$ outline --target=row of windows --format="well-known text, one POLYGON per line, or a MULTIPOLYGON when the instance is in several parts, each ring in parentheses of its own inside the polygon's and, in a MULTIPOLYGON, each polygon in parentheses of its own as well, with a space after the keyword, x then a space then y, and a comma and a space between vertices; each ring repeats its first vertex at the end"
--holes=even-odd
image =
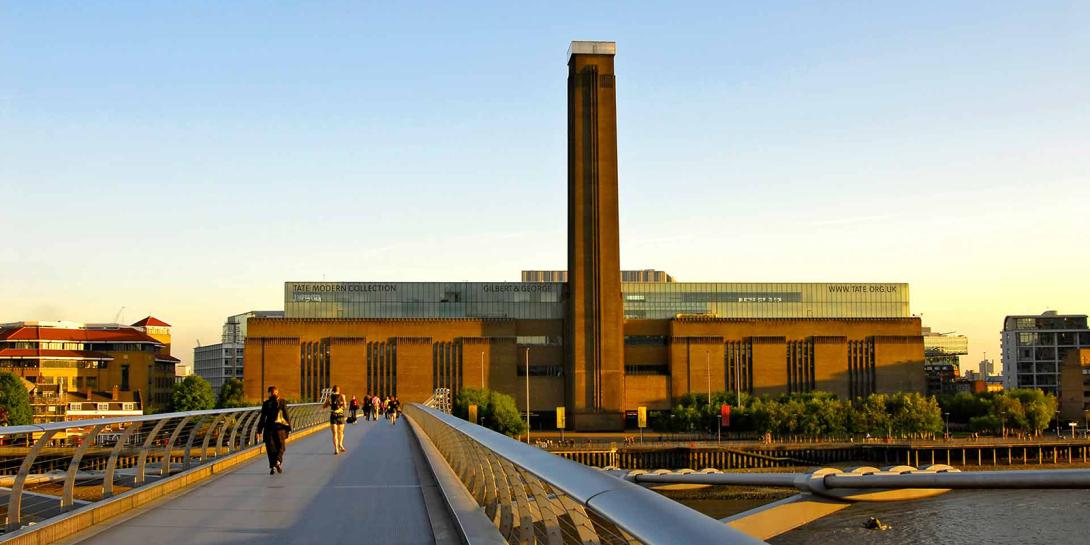
POLYGON ((1090 331, 1070 331, 1066 332, 1043 332, 1039 333, 1019 332, 1017 336, 1017 342, 1019 346, 1037 346, 1041 345, 1050 346, 1074 346, 1079 345, 1090 346, 1090 331))

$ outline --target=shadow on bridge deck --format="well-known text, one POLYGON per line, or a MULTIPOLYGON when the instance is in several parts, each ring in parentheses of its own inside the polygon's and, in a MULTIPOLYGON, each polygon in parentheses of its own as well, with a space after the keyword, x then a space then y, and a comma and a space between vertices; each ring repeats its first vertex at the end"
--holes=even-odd
POLYGON ((187 545, 288 543, 292 544, 391 543, 410 545, 435 543, 434 535, 447 535, 446 513, 432 507, 430 519, 428 505, 435 505, 436 489, 407 421, 392 426, 385 420, 346 425, 345 446, 349 452, 334 457, 328 432, 321 431, 288 446, 282 475, 269 476, 265 456, 178 496, 174 496, 99 530, 95 528, 69 542, 96 545, 187 545))

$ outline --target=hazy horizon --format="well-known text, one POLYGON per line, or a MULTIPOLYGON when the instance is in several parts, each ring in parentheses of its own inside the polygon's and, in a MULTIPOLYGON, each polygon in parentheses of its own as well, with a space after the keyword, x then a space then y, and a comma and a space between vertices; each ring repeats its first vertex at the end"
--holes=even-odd
POLYGON ((5 196, 1 323, 27 320, 112 321, 122 306, 127 324, 151 314, 174 325, 174 355, 191 364, 193 345, 217 343, 224 317, 246 311, 282 309, 284 280, 518 281, 520 269, 566 269, 566 50, 571 39, 617 41, 622 268, 660 268, 680 281, 831 282, 908 282, 913 312, 935 331, 965 334, 971 347, 962 369, 974 369, 984 353, 999 362, 999 332, 1006 314, 1090 313, 1090 255, 1084 249, 1090 193, 1090 3, 925 3, 910 6, 833 6, 553 4, 539 6, 427 4, 407 14, 388 4, 323 3, 289 6, 247 2, 222 6, 8 4, 0 17, 0 188, 5 196))

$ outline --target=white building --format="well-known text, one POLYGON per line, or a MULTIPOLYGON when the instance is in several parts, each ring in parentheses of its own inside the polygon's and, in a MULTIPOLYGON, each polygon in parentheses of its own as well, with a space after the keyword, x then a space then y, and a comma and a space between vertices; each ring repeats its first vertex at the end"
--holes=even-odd
POLYGON ((1068 353, 1083 347, 1090 348, 1090 330, 1087 326, 1087 315, 1060 315, 1055 311, 1047 311, 1039 315, 1006 316, 1001 336, 1002 350, 1002 371, 1006 388, 1038 388, 1046 392, 1059 395, 1059 376, 1062 362, 1068 353))
POLYGON ((208 381, 217 394, 229 378, 243 379, 243 358, 247 320, 252 317, 269 318, 283 318, 283 311, 251 311, 228 317, 223 326, 221 343, 194 347, 193 372, 208 381))

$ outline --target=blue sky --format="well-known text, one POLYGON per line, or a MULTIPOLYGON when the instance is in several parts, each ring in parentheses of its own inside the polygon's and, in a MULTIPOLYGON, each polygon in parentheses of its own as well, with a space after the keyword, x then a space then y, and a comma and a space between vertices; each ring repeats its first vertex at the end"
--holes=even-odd
POLYGON ((102 5, 28 2, 0 6, 0 223, 7 243, 0 248, 0 321, 35 319, 110 321, 122 305, 129 322, 151 313, 175 325, 176 353, 189 362, 194 342, 217 342, 224 316, 255 308, 281 308, 284 280, 515 280, 520 269, 565 267, 565 51, 571 39, 617 40, 622 266, 666 269, 681 280, 766 281, 903 281, 911 283, 913 310, 938 330, 967 333, 973 353, 962 362, 972 369, 985 351, 995 357, 1003 315, 1045 310, 1090 313, 1086 206, 1090 193, 1090 4, 1074 2, 780 3, 551 3, 527 7, 509 3, 198 3, 114 2, 102 5))

